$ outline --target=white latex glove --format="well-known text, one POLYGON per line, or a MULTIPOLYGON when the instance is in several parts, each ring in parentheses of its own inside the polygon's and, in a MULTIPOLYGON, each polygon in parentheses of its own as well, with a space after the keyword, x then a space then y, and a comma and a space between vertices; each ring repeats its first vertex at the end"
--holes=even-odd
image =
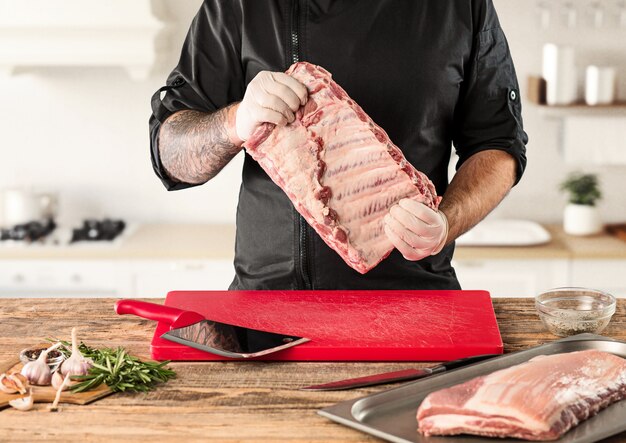
POLYGON ((396 248, 401 252, 405 259, 412 261, 416 261, 440 252, 445 245, 448 234, 448 223, 445 214, 440 211, 435 211, 423 204, 410 199, 401 199, 398 204, 393 206, 388 214, 384 219, 384 225, 385 233, 396 248))
POLYGON ((249 83, 243 99, 239 105, 236 114, 236 131, 239 138, 244 141, 248 140, 256 128, 263 123, 268 122, 281 126, 293 122, 295 118, 295 112, 307 102, 308 92, 304 85, 285 73, 277 72, 262 71, 249 83))

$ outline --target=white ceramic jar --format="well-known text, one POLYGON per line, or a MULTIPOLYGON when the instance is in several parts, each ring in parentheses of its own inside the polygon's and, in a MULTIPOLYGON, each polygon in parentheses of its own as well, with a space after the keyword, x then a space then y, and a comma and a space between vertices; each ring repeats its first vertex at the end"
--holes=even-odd
POLYGON ((542 76, 546 80, 547 90, 546 100, 548 105, 568 105, 574 103, 578 99, 577 78, 577 72, 575 62, 575 49, 571 46, 561 46, 549 43, 543 46, 542 76))
POLYGON ((615 100, 616 94, 616 84, 617 78, 616 69, 611 67, 600 67, 591 65, 587 67, 586 73, 585 90, 585 100, 587 104, 591 106, 612 104, 615 100))

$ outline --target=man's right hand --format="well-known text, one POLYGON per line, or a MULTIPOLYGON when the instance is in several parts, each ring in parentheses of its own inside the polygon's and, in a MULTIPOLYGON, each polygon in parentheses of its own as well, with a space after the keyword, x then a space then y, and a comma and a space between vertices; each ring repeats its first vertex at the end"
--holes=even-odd
POLYGON ((266 122, 281 126, 285 125, 294 121, 296 111, 307 102, 308 92, 304 85, 287 74, 279 72, 262 71, 249 83, 242 102, 238 105, 235 124, 237 136, 244 142, 248 140, 257 127, 266 122))

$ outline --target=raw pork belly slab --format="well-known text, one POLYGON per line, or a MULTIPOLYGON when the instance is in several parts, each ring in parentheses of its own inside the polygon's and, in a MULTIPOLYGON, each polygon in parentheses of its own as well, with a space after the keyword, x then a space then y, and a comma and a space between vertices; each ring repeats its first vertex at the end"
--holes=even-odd
POLYGON ((535 357, 528 362, 473 379, 465 383, 432 393, 425 398, 417 412, 419 431, 426 435, 473 434, 494 437, 513 437, 530 440, 555 440, 570 429, 612 403, 626 398, 626 360, 608 353, 594 350, 535 357))
POLYGON ((440 200, 431 181, 409 163, 383 130, 363 111, 331 77, 330 73, 320 67, 301 61, 291 66, 287 73, 305 85, 309 93, 308 103, 298 111, 294 122, 284 127, 265 124, 258 128, 245 145, 249 154, 257 161, 271 178, 288 196, 298 211, 317 232, 327 244, 339 254, 349 266, 361 273, 366 273, 388 256, 394 247, 384 232, 383 219, 393 205, 403 198, 410 198, 436 209, 440 200))

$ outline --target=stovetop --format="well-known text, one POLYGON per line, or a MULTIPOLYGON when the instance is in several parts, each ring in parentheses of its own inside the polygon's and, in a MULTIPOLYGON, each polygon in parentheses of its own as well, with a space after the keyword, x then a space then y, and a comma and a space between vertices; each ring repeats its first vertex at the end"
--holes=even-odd
POLYGON ((57 226, 53 219, 45 222, 36 221, 24 224, 14 226, 13 228, 3 229, 0 230, 0 241, 9 241, 30 243, 43 240, 55 230, 57 226))
POLYGON ((88 219, 83 221, 83 225, 81 227, 73 229, 71 243, 83 241, 112 241, 122 233, 126 227, 126 223, 122 220, 102 219, 104 220, 88 219))
POLYGON ((85 219, 79 227, 58 227, 54 220, 38 221, 31 222, 0 230, 0 246, 65 246, 118 244, 128 232, 126 221, 106 218, 101 220, 95 219, 85 219))

